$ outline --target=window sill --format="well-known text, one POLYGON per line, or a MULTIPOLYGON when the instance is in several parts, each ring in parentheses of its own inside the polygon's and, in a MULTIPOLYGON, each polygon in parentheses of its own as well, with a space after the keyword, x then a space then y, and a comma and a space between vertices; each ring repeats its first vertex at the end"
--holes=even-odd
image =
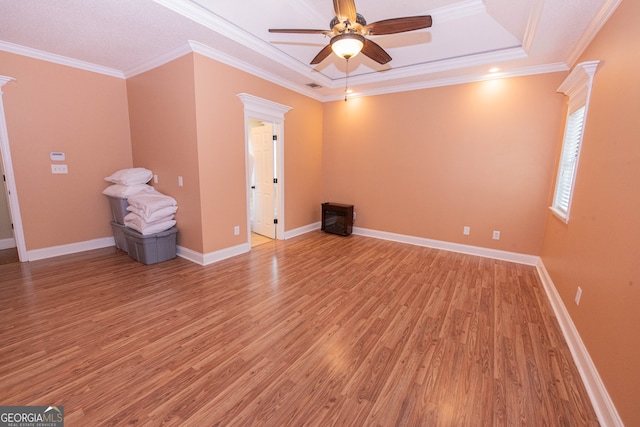
POLYGON ((568 219, 569 221, 568 214, 569 213, 565 213, 552 206, 548 208, 550 209, 550 210, 554 215, 565 223, 568 224, 568 219))

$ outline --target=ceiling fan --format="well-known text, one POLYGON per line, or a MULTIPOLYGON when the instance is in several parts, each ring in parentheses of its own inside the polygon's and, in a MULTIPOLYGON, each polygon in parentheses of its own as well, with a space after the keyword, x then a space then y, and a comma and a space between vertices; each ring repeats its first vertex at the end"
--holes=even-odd
POLYGON ((395 18, 378 21, 367 25, 365 18, 360 14, 356 12, 355 0, 333 0, 335 16, 330 23, 331 30, 301 29, 268 29, 272 33, 323 34, 331 38, 330 43, 321 50, 311 61, 311 65, 319 64, 333 52, 340 57, 347 60, 361 52, 366 56, 381 64, 385 64, 393 58, 380 46, 364 36, 393 34, 428 28, 432 26, 432 19, 430 15, 416 16, 395 18))

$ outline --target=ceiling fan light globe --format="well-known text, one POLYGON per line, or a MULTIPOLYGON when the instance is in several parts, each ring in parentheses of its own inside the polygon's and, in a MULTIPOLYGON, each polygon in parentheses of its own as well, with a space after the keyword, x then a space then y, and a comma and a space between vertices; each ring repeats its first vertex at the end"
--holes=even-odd
POLYGON ((362 49, 364 45, 364 37, 358 34, 349 33, 336 36, 331 40, 331 47, 334 53, 339 57, 345 59, 350 59, 357 55, 362 49))

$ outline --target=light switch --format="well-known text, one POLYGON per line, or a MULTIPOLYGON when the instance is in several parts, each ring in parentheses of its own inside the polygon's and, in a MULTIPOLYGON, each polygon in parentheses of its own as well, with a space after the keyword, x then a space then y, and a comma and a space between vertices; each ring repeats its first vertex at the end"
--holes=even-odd
POLYGON ((183 178, 182 176, 178 176, 178 184, 181 188, 183 185, 183 178))
POLYGON ((68 174, 68 168, 66 164, 52 164, 51 166, 51 170, 52 174, 68 174))

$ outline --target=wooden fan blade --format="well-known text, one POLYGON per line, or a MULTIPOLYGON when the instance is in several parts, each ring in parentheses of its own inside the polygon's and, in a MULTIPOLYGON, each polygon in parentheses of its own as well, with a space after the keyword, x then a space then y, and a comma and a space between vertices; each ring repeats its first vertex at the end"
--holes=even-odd
POLYGON ((356 23, 357 14, 354 0, 333 0, 334 8, 336 16, 340 22, 344 22, 346 19, 352 23, 356 23))
POLYGON ((308 34, 323 34, 327 35, 331 32, 327 30, 309 29, 269 29, 268 31, 271 33, 285 33, 308 34))
POLYGON ((428 28, 432 26, 432 18, 429 14, 424 16, 419 16, 395 18, 374 22, 364 27, 364 31, 372 35, 386 35, 428 28))
POLYGON ((377 62, 381 64, 385 64, 392 59, 384 49, 374 42, 366 38, 364 44, 362 51, 362 53, 377 62))
POLYGON ((313 65, 319 64, 321 62, 326 58, 332 53, 332 49, 331 44, 329 44, 323 48, 313 59, 310 64, 313 65))

